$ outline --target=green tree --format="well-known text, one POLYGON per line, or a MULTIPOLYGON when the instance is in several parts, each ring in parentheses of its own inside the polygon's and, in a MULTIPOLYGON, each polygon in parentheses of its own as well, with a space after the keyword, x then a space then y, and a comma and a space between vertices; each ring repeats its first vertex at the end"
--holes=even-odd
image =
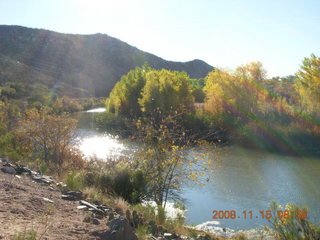
POLYGON ((144 87, 142 90, 142 97, 138 100, 142 111, 148 115, 153 114, 155 110, 163 116, 168 115, 172 113, 180 113, 194 110, 194 100, 189 83, 189 78, 187 74, 183 72, 173 72, 165 69, 159 71, 155 70, 151 71, 146 74, 146 82, 144 87))
POLYGON ((300 97, 301 104, 304 110, 311 112, 319 112, 320 108, 320 58, 312 54, 311 57, 304 59, 301 67, 297 74, 297 77, 295 86, 300 97))
POLYGON ((146 72, 150 69, 146 64, 142 68, 138 67, 134 70, 130 71, 127 75, 122 76, 119 82, 115 86, 112 90, 106 103, 106 107, 107 111, 114 113, 117 115, 135 116, 139 116, 141 113, 140 107, 137 100, 141 97, 141 91, 145 84, 145 76, 146 72))

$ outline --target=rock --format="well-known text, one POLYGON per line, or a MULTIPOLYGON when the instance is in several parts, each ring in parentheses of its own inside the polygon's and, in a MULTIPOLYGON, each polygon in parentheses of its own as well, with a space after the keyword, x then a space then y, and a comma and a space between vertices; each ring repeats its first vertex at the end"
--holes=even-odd
POLYGON ((61 197, 63 200, 72 201, 78 200, 73 197, 75 196, 70 195, 61 195, 61 197))
POLYGON ((83 222, 90 223, 91 221, 91 217, 89 216, 85 216, 85 219, 84 217, 83 222))
POLYGON ((88 210, 96 214, 104 216, 106 215, 106 212, 105 211, 98 208, 97 207, 96 205, 90 203, 83 200, 82 201, 81 199, 80 204, 88 207, 88 210))
POLYGON ((66 188, 67 186, 65 183, 61 182, 57 183, 56 182, 56 186, 60 188, 66 188))
POLYGON ((59 190, 56 189, 50 186, 49 186, 48 190, 49 188, 49 190, 54 192, 58 192, 59 190))
POLYGON ((97 207, 97 208, 102 210, 107 213, 108 212, 112 210, 110 207, 102 205, 98 206, 97 207))
POLYGON ((51 178, 53 177, 43 175, 41 176, 37 176, 33 175, 32 178, 35 182, 43 183, 48 184, 50 184, 54 182, 55 181, 51 178))
POLYGON ((2 172, 9 174, 15 175, 16 173, 15 169, 13 167, 9 166, 5 166, 1 168, 2 172))
POLYGON ((75 201, 82 200, 83 198, 83 193, 80 191, 63 191, 65 190, 61 191, 63 195, 62 199, 66 200, 75 201))
POLYGON ((94 218, 93 217, 92 224, 97 225, 101 224, 100 223, 100 221, 98 219, 94 218))
POLYGON ((210 236, 206 235, 199 235, 195 238, 198 240, 210 240, 211 239, 210 236))
POLYGON ((127 219, 123 218, 122 217, 111 220, 108 224, 111 234, 110 238, 106 238, 108 239, 113 240, 138 240, 137 236, 134 233, 133 229, 130 225, 127 219))
POLYGON ((15 169, 16 167, 16 165, 11 163, 7 161, 7 163, 6 161, 4 165, 3 163, 3 166, 11 167, 15 169))
POLYGON ((185 240, 189 239, 189 237, 184 235, 180 235, 180 239, 185 240))
POLYGON ((47 198, 43 198, 43 200, 47 202, 53 203, 55 202, 47 198))
POLYGON ((31 173, 32 171, 28 168, 22 165, 20 165, 18 164, 15 169, 16 169, 17 174, 21 175, 22 174, 27 174, 31 175, 31 173))
POLYGON ((77 209, 80 210, 87 210, 88 208, 88 207, 84 205, 77 206, 77 209))
POLYGON ((92 214, 85 216, 85 218, 83 220, 83 222, 90 223, 95 225, 99 225, 100 223, 101 222, 97 219, 95 217, 93 214, 92 214))
POLYGON ((88 207, 89 208, 93 208, 93 209, 97 208, 97 206, 86 201, 82 200, 80 202, 81 205, 84 205, 88 207))
POLYGON ((108 220, 110 221, 114 219, 114 213, 112 211, 109 213, 108 220))
POLYGON ((35 171, 32 171, 31 169, 31 174, 32 176, 36 176, 40 175, 40 173, 35 171))
POLYGON ((179 236, 177 234, 173 233, 164 233, 163 235, 163 239, 179 239, 179 236))

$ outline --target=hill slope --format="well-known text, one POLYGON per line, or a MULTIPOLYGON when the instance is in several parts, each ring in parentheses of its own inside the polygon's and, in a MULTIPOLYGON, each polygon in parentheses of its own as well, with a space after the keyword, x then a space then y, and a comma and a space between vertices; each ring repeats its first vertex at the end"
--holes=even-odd
POLYGON ((50 87, 54 84, 60 83, 77 88, 85 89, 88 93, 82 92, 83 93, 98 96, 107 96, 115 84, 121 76, 137 66, 141 66, 147 61, 151 67, 157 69, 165 68, 172 70, 186 71, 193 78, 201 78, 214 68, 201 60, 195 60, 187 62, 179 62, 167 61, 161 58, 133 47, 124 42, 104 34, 83 35, 69 34, 63 34, 52 31, 15 26, 0 25, 0 84, 9 81, 22 81, 21 76, 22 73, 24 82, 40 81, 50 87))

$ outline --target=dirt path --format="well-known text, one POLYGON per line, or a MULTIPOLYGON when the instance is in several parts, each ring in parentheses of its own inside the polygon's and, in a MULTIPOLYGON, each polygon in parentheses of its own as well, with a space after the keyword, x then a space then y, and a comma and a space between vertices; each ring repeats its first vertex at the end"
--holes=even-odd
POLYGON ((95 239, 104 239, 107 229, 105 218, 100 220, 98 225, 83 222, 84 218, 90 214, 81 210, 77 210, 78 202, 68 201, 62 200, 60 191, 54 189, 44 184, 33 182, 29 176, 21 175, 21 179, 14 175, 4 173, 0 170, 0 239, 17 239, 17 234, 34 230, 38 239, 59 239, 67 240, 84 239, 88 240, 95 239), (52 203, 45 199, 46 198, 54 202, 52 203))

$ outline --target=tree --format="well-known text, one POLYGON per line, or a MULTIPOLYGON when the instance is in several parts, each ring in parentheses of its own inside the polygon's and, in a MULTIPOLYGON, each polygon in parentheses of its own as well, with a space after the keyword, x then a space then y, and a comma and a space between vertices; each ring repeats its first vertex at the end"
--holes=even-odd
POLYGON ((57 114, 69 113, 81 111, 83 109, 81 105, 79 104, 77 100, 69 98, 70 97, 65 96, 64 97, 58 98, 57 98, 52 107, 54 112, 57 114))
POLYGON ((142 68, 137 68, 126 75, 122 76, 121 80, 117 83, 111 92, 106 104, 107 111, 114 113, 117 116, 121 115, 121 116, 137 118, 146 115, 154 114, 156 110, 160 110, 162 116, 176 111, 180 112, 188 110, 189 111, 193 111, 194 107, 194 100, 190 86, 190 78, 186 73, 166 70, 154 70, 147 66, 143 66, 142 68))
POLYGON ((44 109, 37 110, 32 108, 31 110, 27 111, 25 117, 20 122, 16 134, 18 138, 25 148, 26 151, 30 151, 36 154, 45 161, 50 161, 59 165, 62 165, 67 155, 70 155, 71 148, 76 138, 76 134, 75 133, 77 121, 64 115, 59 116, 50 114, 44 109))
POLYGON ((141 97, 139 100, 139 104, 141 108, 141 111, 148 115, 155 113, 154 109, 163 116, 167 116, 173 113, 181 113, 187 111, 194 111, 194 100, 189 83, 189 76, 183 72, 171 71, 163 69, 159 71, 156 70, 150 71, 146 74, 146 81, 144 86, 142 90, 141 97))
POLYGON ((320 58, 312 54, 311 57, 304 59, 301 67, 297 74, 297 77, 295 86, 299 94, 302 107, 306 110, 310 112, 315 112, 313 113, 319 112, 320 108, 320 58))
POLYGON ((112 90, 106 103, 106 107, 107 111, 114 113, 117 115, 136 116, 140 116, 141 112, 140 107, 137 100, 141 97, 141 91, 144 86, 145 82, 145 76, 146 72, 150 69, 146 64, 142 68, 138 67, 134 70, 130 71, 127 75, 122 76, 119 82, 115 86, 112 90))
POLYGON ((206 79, 204 90, 206 94, 205 109, 217 116, 223 114, 231 116, 241 121, 247 121, 259 113, 259 106, 261 106, 265 100, 265 99, 268 94, 263 85, 263 82, 265 78, 265 70, 263 70, 261 63, 252 63, 239 67, 233 72, 224 71, 216 68, 213 72, 209 73, 206 79))
POLYGON ((137 161, 136 162, 138 169, 141 169, 147 178, 149 197, 159 205, 165 207, 169 198, 176 200, 179 200, 179 192, 183 182, 186 178, 195 180, 199 180, 203 173, 208 171, 207 165, 212 159, 208 157, 207 161, 200 162, 200 158, 204 160, 205 156, 200 154, 195 154, 193 156, 187 155, 187 150, 191 149, 192 143, 179 123, 179 116, 175 115, 170 115, 165 117, 159 123, 159 120, 152 117, 144 118, 140 119, 136 122, 138 131, 137 135, 144 144, 143 149, 137 153, 136 157, 137 161))

